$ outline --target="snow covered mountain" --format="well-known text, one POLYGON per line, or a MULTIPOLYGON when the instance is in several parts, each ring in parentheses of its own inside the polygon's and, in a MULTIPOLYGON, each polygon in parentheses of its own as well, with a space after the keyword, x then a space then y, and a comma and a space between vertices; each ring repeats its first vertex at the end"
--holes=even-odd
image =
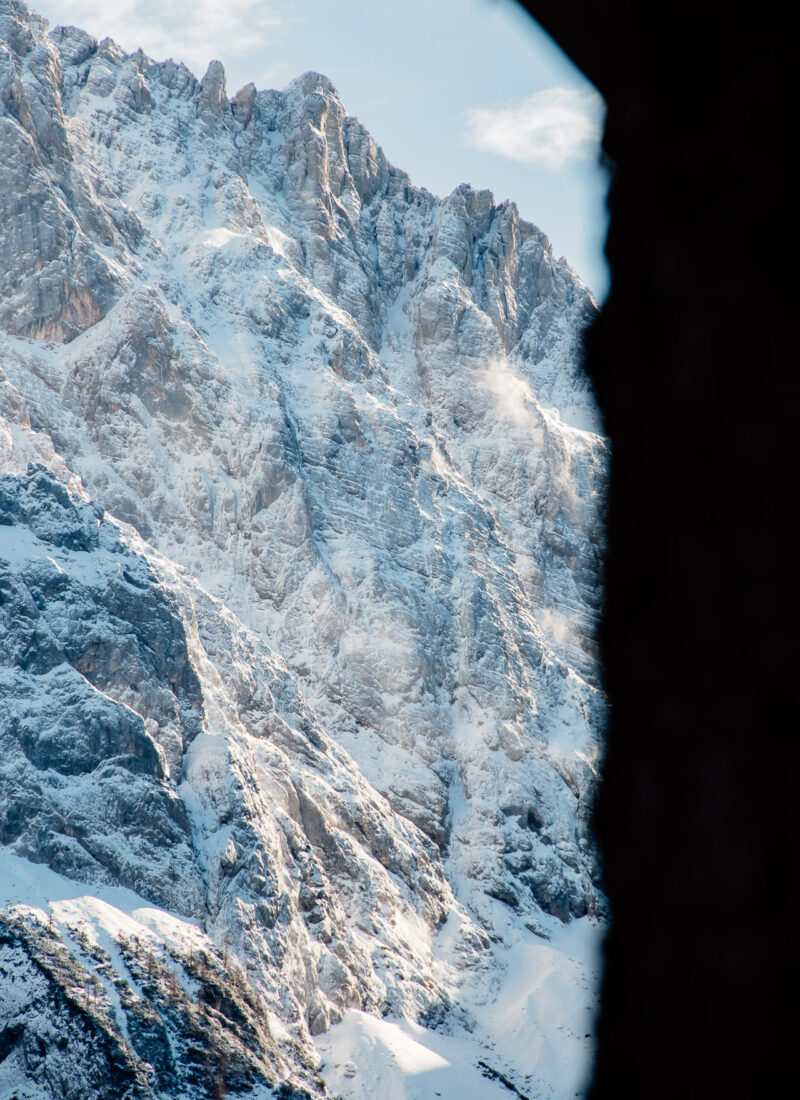
POLYGON ((218 61, 199 82, 188 70, 46 22, 17 0, 0 0, 0 866, 0 1094, 19 1097, 422 1096, 576 1095, 587 1073, 602 892, 588 822, 604 717, 595 647, 607 450, 580 358, 581 334, 597 308, 586 288, 514 206, 462 185, 443 201, 410 183, 341 104, 328 78, 308 72, 280 92, 245 87, 229 99, 218 61))

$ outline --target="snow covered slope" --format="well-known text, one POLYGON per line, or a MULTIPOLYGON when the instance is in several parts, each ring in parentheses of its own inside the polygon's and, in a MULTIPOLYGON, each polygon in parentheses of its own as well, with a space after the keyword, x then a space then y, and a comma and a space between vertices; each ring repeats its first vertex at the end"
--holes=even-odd
MULTIPOLYGON (((66 997, 77 965, 102 985, 94 1024, 130 1069, 129 1095, 212 1095, 212 1088, 295 1089, 325 1095, 311 1040, 339 1021, 355 1035, 352 1012, 448 1030, 470 1027, 474 1050, 497 1050, 493 1071, 557 1097, 565 1079, 534 1040, 550 1027, 531 1006, 528 1039, 503 1037, 487 1023, 511 955, 538 960, 529 972, 544 990, 548 973, 589 975, 589 963, 541 946, 566 923, 603 915, 588 818, 604 719, 594 640, 599 599, 606 448, 580 360, 580 336, 596 307, 581 281, 513 207, 463 185, 443 201, 412 185, 345 110, 328 78, 306 73, 282 92, 244 88, 229 100, 219 62, 198 82, 187 69, 47 24, 16 0, 0 0, 0 496, 3 615, 0 842, 19 860, 80 883, 74 910, 95 955, 62 918, 63 879, 36 902, 13 890, 7 980, 61 945, 72 961, 50 966, 47 997, 66 997), (217 1057, 191 1076, 191 1028, 202 1029, 197 936, 216 987, 217 1057), (149 1004, 166 1030, 159 1070, 132 1025, 125 999, 149 1004), (133 933, 131 912, 156 907, 165 915, 133 933), (137 895, 106 921, 109 889, 137 895), (250 1020, 246 1052, 230 1046, 239 1020, 250 1020), (135 936, 148 952, 122 948, 135 936)), ((38 1010, 32 977, 30 1000, 0 1022, 6 1069, 52 1093, 53 1068, 22 1054, 38 1010)), ((365 1095, 357 1074, 330 1084, 341 1095, 365 1095)), ((572 1064, 585 1067, 587 1043, 575 1024, 572 1064)))

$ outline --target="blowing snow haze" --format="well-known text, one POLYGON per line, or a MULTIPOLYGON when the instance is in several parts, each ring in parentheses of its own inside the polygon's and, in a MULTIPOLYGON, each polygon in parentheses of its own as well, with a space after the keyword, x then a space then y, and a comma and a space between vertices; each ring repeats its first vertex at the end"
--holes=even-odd
POLYGON ((281 92, 246 86, 230 98, 218 61, 199 80, 187 69, 45 21, 16 0, 0 0, 0 621, 0 1096, 67 1098, 301 1098, 494 1100, 508 1093, 561 1100, 587 1084, 603 900, 589 820, 605 712, 595 646, 608 452, 581 359, 581 336, 597 309, 584 284, 515 207, 464 185, 442 200, 413 185, 343 106, 329 78, 307 72, 281 92))

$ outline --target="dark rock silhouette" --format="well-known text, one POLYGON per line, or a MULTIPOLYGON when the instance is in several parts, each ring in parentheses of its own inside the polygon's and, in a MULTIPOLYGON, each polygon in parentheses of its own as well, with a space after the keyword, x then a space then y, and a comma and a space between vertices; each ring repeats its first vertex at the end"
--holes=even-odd
POLYGON ((788 133, 790 59, 774 15, 720 16, 713 5, 646 10, 622 3, 561 5, 541 0, 524 5, 598 87, 609 105, 603 149, 615 166, 607 253, 612 273, 612 293, 589 338, 588 362, 613 446, 606 604, 602 641, 612 718, 596 824, 614 920, 608 942, 594 1097, 777 1096, 768 1082, 777 1065, 780 1024, 762 1010, 791 950, 785 938, 789 920, 774 840, 796 828, 796 800, 776 773, 791 766, 794 594, 785 541, 797 500, 787 483, 793 448, 795 329, 788 229, 792 221, 784 130, 788 133))

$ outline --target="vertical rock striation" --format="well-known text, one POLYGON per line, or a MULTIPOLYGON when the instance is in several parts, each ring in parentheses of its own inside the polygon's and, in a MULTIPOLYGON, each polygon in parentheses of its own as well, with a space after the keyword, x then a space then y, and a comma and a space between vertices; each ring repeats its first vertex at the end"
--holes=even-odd
POLYGON ((465 975, 493 972, 490 940, 603 912, 596 860, 587 825, 604 716, 595 650, 607 451, 581 362, 581 335, 597 311, 590 294, 537 228, 520 219, 515 206, 464 185, 442 200, 413 185, 342 105, 328 78, 308 72, 280 92, 245 87, 228 99, 222 66, 214 60, 200 82, 182 65, 125 52, 73 28, 48 28, 18 0, 0 0, 2 287, 0 301, 3 611, 9 644, 3 656, 5 796, 0 840, 18 857, 96 889, 125 888, 184 922, 181 981, 190 986, 192 928, 241 960, 272 1036, 248 1089, 277 1084, 319 1091, 308 1041, 352 1008, 430 1020, 453 1017, 465 975))

